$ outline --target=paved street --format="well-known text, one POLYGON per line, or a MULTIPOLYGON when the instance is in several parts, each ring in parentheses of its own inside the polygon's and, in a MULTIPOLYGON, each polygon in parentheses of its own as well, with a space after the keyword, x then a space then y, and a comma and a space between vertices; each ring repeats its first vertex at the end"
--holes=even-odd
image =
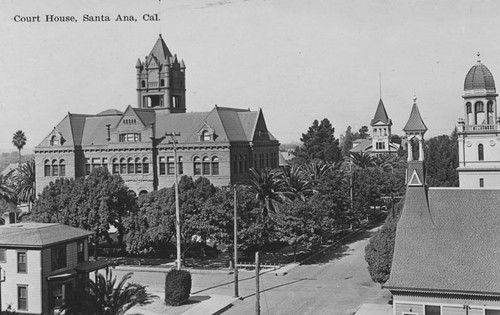
MULTIPOLYGON (((364 303, 371 303, 384 304, 389 300, 390 294, 371 281, 364 258, 364 249, 373 230, 360 234, 349 244, 331 250, 301 266, 294 268, 286 276, 277 276, 271 272, 261 275, 261 314, 352 314, 364 303)), ((234 295, 233 275, 217 273, 208 273, 204 274, 193 274, 193 280, 192 295, 201 297, 208 294, 229 295, 234 295)), ((235 303, 233 307, 223 313, 230 315, 255 314, 255 281, 254 272, 240 272, 240 296, 244 299, 235 303)), ((164 275, 160 273, 136 272, 133 277, 132 281, 148 284, 150 291, 162 293, 164 284, 164 275)), ((123 271, 115 271, 116 275, 120 276, 123 271)))

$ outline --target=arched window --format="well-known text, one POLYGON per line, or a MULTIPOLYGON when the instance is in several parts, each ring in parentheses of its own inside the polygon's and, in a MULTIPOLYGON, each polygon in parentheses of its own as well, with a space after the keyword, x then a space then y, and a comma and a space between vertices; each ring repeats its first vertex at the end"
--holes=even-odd
POLYGON ((62 158, 59 162, 59 176, 65 176, 65 160, 63 159, 62 158))
POLYGON ((128 174, 133 174, 134 172, 134 163, 132 158, 128 158, 127 162, 128 170, 128 174))
POLYGON ((142 162, 143 164, 143 172, 144 174, 148 174, 149 172, 149 162, 147 157, 145 157, 142 162))
POLYGON ((479 144, 478 147, 478 159, 479 161, 483 161, 484 159, 484 149, 483 144, 479 144))
POLYGON ((165 85, 165 80, 163 79, 160 80, 160 84, 163 88, 165 85))
POLYGON ((476 113, 483 112, 484 112, 484 106, 483 102, 479 101, 475 103, 475 111, 476 113))
POLYGON ((138 174, 142 173, 142 164, 140 158, 136 158, 135 161, 135 173, 139 173, 138 174))
POLYGON ((51 138, 50 143, 51 146, 55 146, 59 145, 59 140, 57 136, 55 135, 54 134, 51 138))
POLYGON ((490 100, 487 104, 487 111, 489 112, 493 112, 493 102, 491 101, 490 100))
POLYGON ((490 100, 487 104, 487 124, 493 124, 495 123, 493 115, 494 115, 493 110, 493 102, 491 101, 490 100))
POLYGON ((59 169, 57 160, 53 160, 52 163, 52 176, 59 176, 59 172, 58 171, 59 169))
POLYGON ((466 103, 466 110, 467 114, 473 113, 472 112, 472 107, 470 102, 466 103))
POLYGON ((202 170, 202 174, 205 175, 210 175, 210 158, 208 157, 203 157, 202 170))
POLYGON ((49 159, 48 161, 47 159, 44 163, 44 176, 51 176, 51 167, 49 159))
POLYGON ((196 175, 201 175, 201 161, 200 157, 195 157, 193 160, 193 174, 196 175))
POLYGON ((142 80, 141 84, 142 88, 145 88, 146 87, 146 83, 145 80, 142 80))
POLYGON ((212 175, 219 175, 219 161, 218 156, 217 158, 216 156, 212 158, 212 175))
POLYGON ((211 137, 209 131, 206 130, 202 132, 201 141, 210 141, 211 139, 211 137))
POLYGON ((127 172, 127 166, 125 158, 121 158, 120 161, 120 174, 126 174, 127 172))
POLYGON ((117 157, 116 159, 115 157, 112 161, 112 173, 114 174, 118 174, 119 172, 119 165, 117 157))

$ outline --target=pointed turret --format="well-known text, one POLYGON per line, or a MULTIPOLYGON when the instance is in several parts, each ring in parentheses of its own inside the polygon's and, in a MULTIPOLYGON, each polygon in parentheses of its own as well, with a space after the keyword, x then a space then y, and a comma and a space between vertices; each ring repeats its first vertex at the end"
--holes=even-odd
POLYGON ((428 130, 420 115, 416 100, 417 100, 416 95, 414 98, 414 103, 411 111, 410 116, 404 128, 403 129, 406 133, 411 132, 419 132, 424 133, 428 130))
POLYGON ((160 64, 161 63, 165 63, 165 62, 168 58, 172 57, 172 55, 167 46, 163 40, 161 34, 160 34, 158 39, 150 53, 148 57, 150 57, 154 56, 159 59, 160 64))
POLYGON ((372 118, 371 124, 372 126, 378 122, 382 122, 383 124, 387 124, 387 125, 391 124, 392 126, 392 121, 390 120, 388 116, 383 102, 380 98, 376 112, 373 119, 372 118))

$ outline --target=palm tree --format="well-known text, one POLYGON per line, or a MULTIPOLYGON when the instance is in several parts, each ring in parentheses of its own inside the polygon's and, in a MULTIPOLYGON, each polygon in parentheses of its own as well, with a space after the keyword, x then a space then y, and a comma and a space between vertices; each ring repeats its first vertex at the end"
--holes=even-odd
POLYGON ((4 176, 0 175, 0 199, 1 199, 7 202, 16 202, 16 196, 15 192, 10 185, 7 180, 4 176))
POLYGON ((27 139, 23 131, 21 130, 19 130, 14 133, 12 141, 13 145, 18 149, 19 153, 19 170, 21 166, 21 151, 25 145, 27 140, 27 139))
POLYGON ((377 159, 369 153, 365 152, 353 152, 355 153, 351 153, 350 160, 354 165, 361 168, 365 168, 375 166, 377 166, 377 159))
POLYGON ((294 198, 297 197, 304 201, 307 199, 305 198, 314 195, 314 190, 312 187, 313 182, 305 172, 303 167, 297 164, 292 164, 290 168, 284 169, 281 171, 283 175, 282 177, 288 189, 288 192, 292 194, 294 198))
POLYGON ((22 166, 16 176, 17 187, 15 192, 19 201, 28 202, 28 211, 31 212, 31 204, 35 201, 36 195, 36 185, 35 164, 34 160, 28 160, 22 166))
POLYGON ((290 194, 288 191, 287 186, 280 171, 279 170, 266 168, 259 171, 253 168, 249 168, 247 184, 251 192, 255 193, 255 198, 260 202, 263 217, 267 217, 270 213, 274 213, 278 211, 278 204, 284 201, 290 194))
POLYGON ((146 304, 151 302, 154 296, 145 290, 145 286, 135 283, 125 283, 131 278, 132 273, 125 274, 120 281, 116 284, 116 275, 113 279, 110 272, 108 277, 98 273, 95 281, 88 279, 78 285, 71 295, 67 299, 62 307, 66 314, 84 315, 123 315, 128 310, 137 304, 146 304))

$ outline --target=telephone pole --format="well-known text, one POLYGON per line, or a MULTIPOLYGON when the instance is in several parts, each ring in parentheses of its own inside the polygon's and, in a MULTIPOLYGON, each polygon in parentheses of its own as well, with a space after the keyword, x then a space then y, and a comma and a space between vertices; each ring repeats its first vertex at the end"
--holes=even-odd
POLYGON ((234 290, 235 290, 234 297, 238 297, 239 296, 238 287, 238 257, 237 236, 237 194, 236 185, 234 185, 234 238, 234 279, 235 283, 234 290))
POLYGON ((176 223, 177 257, 177 270, 181 270, 181 237, 180 220, 179 203, 178 180, 178 175, 177 146, 177 142, 176 137, 180 136, 180 133, 165 133, 165 136, 169 136, 172 140, 168 142, 173 144, 174 158, 174 163, 175 183, 174 188, 175 186, 175 197, 176 219, 176 223))

